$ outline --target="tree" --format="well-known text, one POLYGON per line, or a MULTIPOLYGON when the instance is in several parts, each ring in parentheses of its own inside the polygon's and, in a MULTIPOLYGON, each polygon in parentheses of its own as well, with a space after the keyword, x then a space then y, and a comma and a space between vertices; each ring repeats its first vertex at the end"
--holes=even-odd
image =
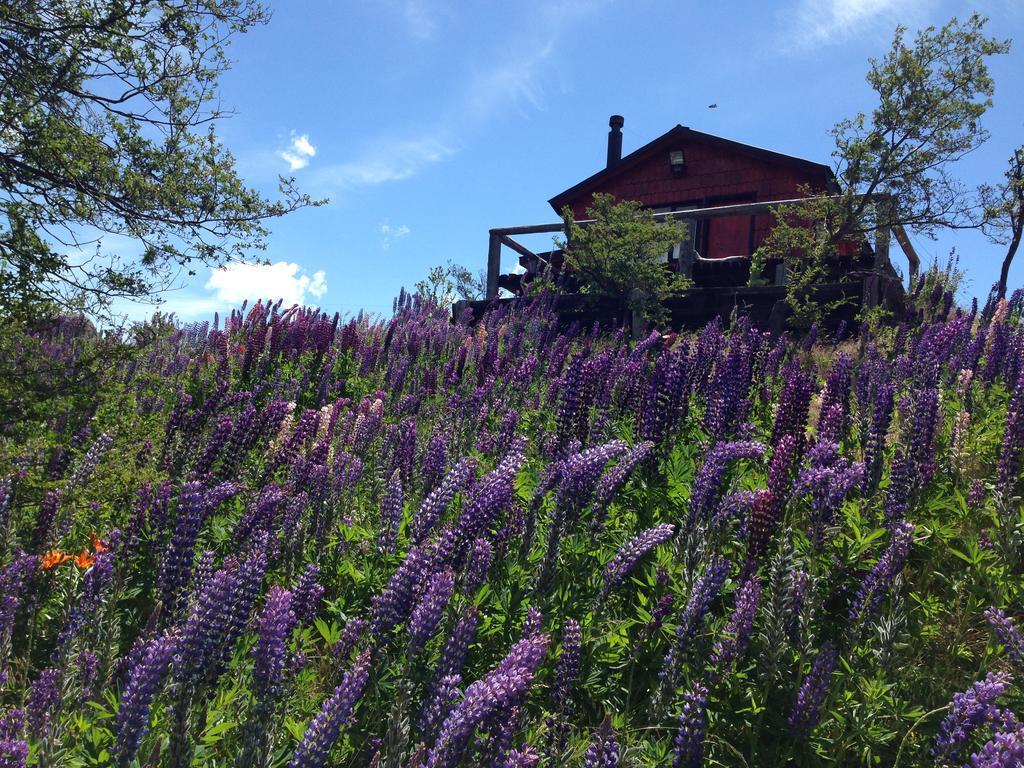
POLYGON ((1004 174, 1005 181, 994 186, 985 185, 980 188, 980 197, 982 204, 982 229, 990 240, 1007 248, 1001 267, 999 280, 996 286, 996 299, 1002 299, 1006 295, 1009 270, 1020 243, 1024 229, 1024 144, 1015 150, 1010 158, 1008 167, 1004 174))
POLYGON ((449 260, 446 265, 437 265, 431 268, 426 278, 417 282, 415 288, 420 298, 437 307, 450 307, 456 300, 480 300, 486 296, 486 273, 478 273, 475 277, 470 270, 449 260))
POLYGON ((685 276, 670 271, 663 256, 688 233, 684 224, 669 220, 659 223, 651 212, 636 201, 615 202, 613 195, 600 193, 593 196, 592 204, 585 214, 594 221, 586 226, 579 225, 569 207, 563 209, 567 240, 556 244, 564 250, 565 262, 585 293, 616 298, 625 302, 629 309, 643 313, 648 318, 657 319, 663 312, 660 302, 691 284, 685 276))
POLYGON ((232 37, 270 18, 258 0, 1 0, 0 5, 0 316, 32 316, 43 302, 64 309, 79 306, 101 313, 115 297, 143 297, 171 283, 179 271, 199 264, 218 265, 264 246, 267 220, 318 202, 296 191, 293 179, 280 178, 281 198, 272 202, 244 185, 234 169, 234 159, 216 136, 215 125, 225 114, 218 102, 218 78, 229 66, 225 50, 232 37), (102 239, 110 234, 137 242, 141 256, 111 254, 102 239))
POLYGON ((818 222, 824 233, 813 252, 794 254, 787 250, 787 231, 774 230, 765 241, 760 259, 783 258, 795 273, 805 264, 817 264, 833 254, 840 241, 862 242, 868 234, 898 226, 929 237, 942 228, 972 228, 977 226, 977 200, 953 173, 953 164, 986 142, 988 134, 979 122, 992 103, 994 84, 987 67, 988 57, 1008 52, 1011 43, 984 35, 985 18, 975 13, 963 23, 954 18, 940 29, 929 26, 908 43, 904 26, 897 28, 889 51, 880 59, 871 59, 867 79, 878 100, 870 115, 862 113, 838 123, 832 130, 838 195, 820 194, 805 207, 788 208, 784 216, 818 222), (822 224, 822 206, 828 209, 822 224))

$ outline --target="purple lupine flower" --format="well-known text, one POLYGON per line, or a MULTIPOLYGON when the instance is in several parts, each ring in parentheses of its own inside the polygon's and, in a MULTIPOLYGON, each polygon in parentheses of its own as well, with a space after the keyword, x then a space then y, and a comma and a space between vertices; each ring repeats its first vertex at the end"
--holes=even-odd
POLYGON ((724 581, 730 570, 730 563, 722 558, 709 563, 704 575, 693 585, 687 604, 678 621, 674 641, 666 654, 659 676, 663 685, 663 693, 670 693, 674 691, 680 669, 691 644, 703 626, 705 618, 710 610, 711 605, 720 593, 724 581))
POLYGON ((37 511, 36 523, 31 542, 32 551, 42 551, 50 542, 53 527, 64 492, 60 489, 55 489, 47 492, 37 511))
POLYGON ((671 538, 675 530, 675 526, 671 524, 660 524, 642 532, 628 541, 623 546, 606 566, 604 572, 604 584, 598 597, 598 603, 603 602, 616 588, 622 584, 638 561, 658 546, 671 538))
POLYGON ((616 492, 623 484, 636 467, 648 458, 654 450, 655 444, 650 441, 645 441, 627 452, 612 469, 601 476, 594 491, 592 507, 591 531, 599 532, 604 529, 607 507, 616 492))
POLYGON ((320 710, 310 723, 289 764, 289 768, 321 768, 325 765, 329 752, 339 737, 342 727, 346 725, 362 695, 369 677, 371 657, 370 651, 364 651, 355 661, 333 693, 323 704, 320 710))
POLYGON ((25 717, 22 709, 10 709, 0 717, 0 768, 25 768, 29 752, 28 742, 22 737, 25 717))
POLYGON ((296 582, 292 590, 292 608, 295 613, 298 623, 304 625, 311 624, 318 614, 325 589, 319 582, 320 569, 315 563, 309 563, 296 582))
POLYGON ((828 695, 831 677, 837 662, 837 652, 833 642, 826 641, 816 655, 809 672, 802 682, 788 720, 790 731, 793 735, 802 738, 808 737, 821 716, 821 709, 828 695))
POLYGON ((814 377, 802 369, 795 360, 784 372, 785 382, 781 391, 770 443, 777 446, 783 435, 792 435, 796 440, 796 455, 802 455, 805 437, 805 431, 811 398, 814 390, 814 377))
POLYGON ((1008 408, 1000 451, 997 474, 1001 489, 1008 496, 1012 495, 1019 481, 1024 457, 1024 369, 1022 369, 1014 388, 1008 408))
POLYGON ((849 612, 850 619, 857 622, 870 620, 885 596, 886 591, 894 579, 903 570, 913 539, 914 526, 909 523, 903 522, 895 525, 892 530, 892 536, 888 547, 869 574, 864 579, 854 599, 849 612))
POLYGON ((673 768, 700 768, 703 764, 703 755, 707 724, 707 704, 708 688, 698 681, 685 693, 679 720, 679 728, 674 740, 673 759, 673 768))
POLYGON ((912 458, 905 451, 901 451, 893 460, 890 472, 890 481, 885 500, 883 510, 886 527, 890 528, 896 523, 904 520, 905 515, 910 506, 910 497, 918 471, 912 458))
POLYGON ((460 762, 468 747, 472 734, 481 723, 518 705, 528 691, 534 676, 547 651, 548 637, 543 634, 535 634, 518 641, 496 668, 466 689, 463 699, 452 711, 442 725, 438 736, 429 754, 427 768, 453 768, 460 762))
POLYGON ((920 485, 926 485, 935 473, 935 449, 934 445, 939 406, 939 393, 937 388, 929 387, 916 391, 911 433, 909 437, 910 447, 910 454, 913 458, 916 468, 920 485))
POLYGON ((806 467, 799 472, 793 490, 793 498, 808 498, 808 514, 810 526, 809 535, 812 542, 819 547, 823 544, 825 531, 833 522, 843 503, 850 494, 862 487, 865 476, 865 466, 859 462, 853 462, 838 456, 830 466, 814 466, 806 467))
POLYGON ((381 642, 385 640, 385 636, 397 626, 405 621, 421 591, 423 582, 435 569, 436 551, 433 545, 411 547, 405 559, 392 576, 383 592, 371 598, 372 610, 370 631, 376 641, 381 642))
POLYGON ((735 607, 724 629, 724 635, 715 644, 709 662, 719 675, 724 677, 735 661, 742 657, 749 641, 759 601, 761 589, 761 582, 758 576, 754 573, 737 589, 735 607))
POLYGON ((1002 717, 1002 712, 995 704, 1012 682, 1011 676, 1006 672, 987 674, 984 680, 976 682, 966 691, 954 695, 947 715, 940 726, 936 742, 930 754, 940 764, 958 764, 958 758, 974 732, 981 726, 998 723, 1002 717))
POLYGON ((462 590, 465 595, 473 595, 486 582, 492 559, 493 549, 489 541, 485 538, 481 537, 474 542, 464 577, 462 590))
POLYGON ((760 459, 764 456, 765 446, 761 443, 741 441, 719 442, 711 449, 697 473, 692 483, 687 530, 705 519, 712 513, 714 505, 721 491, 721 481, 732 462, 742 459, 760 459))
POLYGON ((140 747, 149 727, 150 709, 153 700, 159 691, 178 647, 179 639, 176 634, 167 634, 148 642, 139 659, 130 670, 117 715, 117 734, 114 752, 119 766, 129 765, 140 747))
POLYGON ((1020 674, 1024 674, 1024 639, 1014 623, 1001 608, 987 608, 984 615, 997 638, 1004 647, 1007 655, 1014 667, 1020 674))
POLYGON ((357 646, 364 632, 369 624, 366 620, 358 617, 353 617, 347 621, 338 640, 331 650, 331 656, 342 663, 347 663, 353 651, 357 646))
POLYGON ((400 469, 395 469, 386 486, 381 504, 380 525, 378 540, 378 548, 381 552, 391 554, 394 550, 396 541, 403 514, 404 504, 404 493, 401 473, 400 469))
POLYGON ((582 644, 582 638, 581 627, 576 620, 569 618, 564 622, 562 637, 561 650, 558 660, 555 673, 555 679, 552 689, 552 705, 555 711, 567 718, 571 717, 572 711, 572 698, 580 668, 580 656, 582 644))
POLYGON ((287 639, 296 623, 296 615, 292 608, 292 593, 279 586, 274 585, 269 591, 264 609, 259 619, 257 643, 254 649, 253 688, 258 708, 263 712, 269 712, 273 708, 282 688, 283 673, 287 659, 287 639))
POLYGON ((534 768, 538 763, 540 759, 539 755, 533 748, 528 745, 523 745, 522 749, 513 749, 508 752, 502 764, 502 768, 534 768))
POLYGON ((249 619, 266 566, 265 548, 256 545, 241 563, 231 559, 211 577, 206 588, 199 596, 182 628, 180 644, 175 659, 174 675, 176 680, 193 688, 206 680, 215 680, 222 670, 223 663, 230 654, 249 619))
POLYGON ((28 579, 37 566, 38 557, 19 553, 6 567, 0 568, 0 684, 2 684, 18 609, 21 605, 22 591, 28 579))
POLYGON ((61 693, 60 689, 62 676, 61 670, 52 667, 42 670, 31 684, 27 701, 26 710, 28 729, 31 734, 37 738, 44 738, 49 732, 54 711, 61 702, 61 693))
POLYGON ((113 438, 106 433, 102 433, 90 446, 86 453, 79 461, 65 485, 65 492, 81 487, 86 483, 93 473, 103 455, 108 451, 113 442, 113 438))
POLYGON ((627 444, 620 440, 613 440, 601 445, 571 454, 560 462, 557 472, 557 504, 566 506, 577 511, 586 505, 591 497, 606 465, 612 459, 628 450, 627 444))
POLYGON ((764 553, 774 531, 781 506, 770 490, 761 489, 754 500, 748 518, 747 532, 748 538, 748 561, 755 564, 764 553))
POLYGON ((197 482, 184 483, 178 495, 177 509, 170 541, 162 560, 158 580, 158 588, 165 615, 175 618, 183 606, 184 598, 183 591, 189 580, 198 536, 210 511, 240 489, 234 483, 222 483, 211 488, 197 482))
POLYGON ((534 606, 527 607, 521 630, 521 638, 528 638, 537 635, 542 631, 543 615, 541 611, 534 606))
POLYGON ((619 746, 616 734, 612 726, 610 716, 606 716, 593 736, 583 759, 583 768, 618 768, 619 762, 619 746))
POLYGON ((475 458, 470 457, 462 460, 446 474, 439 484, 425 498, 412 520, 413 538, 416 542, 422 542, 433 529, 441 515, 457 494, 467 489, 475 477, 477 462, 475 458))
POLYGON ((461 678, 457 673, 441 677, 432 687, 424 702, 417 720, 417 729, 422 739, 427 740, 435 738, 438 730, 455 705, 462 697, 462 691, 460 687, 461 678))
POLYGON ((475 605, 470 604, 464 610, 447 642, 438 662, 434 677, 435 681, 445 676, 461 674, 469 648, 475 638, 479 620, 478 610, 475 605))
POLYGON ((448 438, 446 432, 438 428, 431 437, 424 454, 420 474, 423 495, 427 495, 434 489, 444 473, 448 460, 448 438))
POLYGON ((871 487, 876 486, 880 478, 884 460, 884 454, 886 439, 893 415, 894 395, 894 383, 890 380, 885 380, 879 384, 878 389, 871 404, 871 419, 864 450, 864 462, 867 469, 867 479, 871 487))
POLYGON ((494 470, 483 477, 475 487, 471 496, 464 505, 459 517, 455 531, 457 544, 452 565, 460 565, 467 545, 489 530, 494 521, 511 505, 514 494, 514 480, 525 459, 520 447, 515 445, 508 455, 502 459, 494 470))
POLYGON ((427 589, 411 613, 408 626, 409 639, 406 653, 410 659, 414 658, 434 634, 441 619, 444 610, 454 591, 454 572, 450 566, 430 577, 427 589))
POLYGON ((970 764, 971 768, 1018 768, 1024 764, 1024 724, 1017 723, 1004 730, 997 732, 990 741, 985 744, 981 751, 972 755, 970 764))

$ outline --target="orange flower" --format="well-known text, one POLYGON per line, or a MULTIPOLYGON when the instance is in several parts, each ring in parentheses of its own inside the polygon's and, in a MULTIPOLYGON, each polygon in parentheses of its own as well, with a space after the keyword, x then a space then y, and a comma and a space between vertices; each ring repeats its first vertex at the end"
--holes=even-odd
POLYGON ((79 555, 75 556, 74 561, 75 565, 81 570, 86 570, 94 564, 95 559, 87 550, 83 550, 79 555))
POLYGON ((96 553, 107 551, 108 547, 93 533, 89 533, 89 539, 90 545, 96 553))
POLYGON ((43 556, 41 567, 47 571, 71 559, 72 555, 57 549, 52 549, 43 556))

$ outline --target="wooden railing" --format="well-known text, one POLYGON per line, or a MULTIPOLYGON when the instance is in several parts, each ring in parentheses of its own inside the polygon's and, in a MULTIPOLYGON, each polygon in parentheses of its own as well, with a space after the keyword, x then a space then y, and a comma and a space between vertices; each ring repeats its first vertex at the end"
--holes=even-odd
MULTIPOLYGON (((487 299, 495 298, 498 294, 498 281, 501 271, 501 255, 503 246, 526 258, 544 261, 541 257, 514 239, 513 235, 565 233, 565 222, 490 229, 489 234, 487 273, 487 299)), ((780 206, 793 206, 808 202, 806 198, 792 199, 711 207, 653 214, 655 220, 671 219, 686 223, 688 232, 693 233, 697 221, 734 216, 765 214, 780 206)), ((875 231, 874 255, 876 271, 889 263, 890 228, 880 228, 875 231)), ((895 226, 891 230, 908 259, 911 277, 917 276, 919 260, 902 226, 895 226)), ((681 273, 689 274, 695 261, 700 258, 693 249, 693 240, 689 238, 681 244, 678 268, 681 273)), ((889 195, 873 195, 872 201, 874 205, 884 205, 890 200, 889 195)), ((781 266, 776 270, 775 284, 780 285, 785 283, 785 272, 781 266)), ((581 220, 576 223, 583 228, 591 224, 594 220, 581 220)))

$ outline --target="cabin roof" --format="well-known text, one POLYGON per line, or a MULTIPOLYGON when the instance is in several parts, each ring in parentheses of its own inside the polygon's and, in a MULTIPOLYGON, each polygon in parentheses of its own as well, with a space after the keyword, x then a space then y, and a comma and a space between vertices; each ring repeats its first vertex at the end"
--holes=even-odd
POLYGON ((676 143, 700 143, 714 145, 737 154, 743 154, 759 160, 784 166, 812 174, 823 174, 830 180, 834 178, 833 170, 827 165, 757 147, 710 134, 693 130, 678 123, 669 131, 623 157, 616 165, 603 169, 553 197, 548 201, 556 213, 561 213, 562 207, 599 188, 609 180, 627 173, 651 154, 668 145, 676 143))

